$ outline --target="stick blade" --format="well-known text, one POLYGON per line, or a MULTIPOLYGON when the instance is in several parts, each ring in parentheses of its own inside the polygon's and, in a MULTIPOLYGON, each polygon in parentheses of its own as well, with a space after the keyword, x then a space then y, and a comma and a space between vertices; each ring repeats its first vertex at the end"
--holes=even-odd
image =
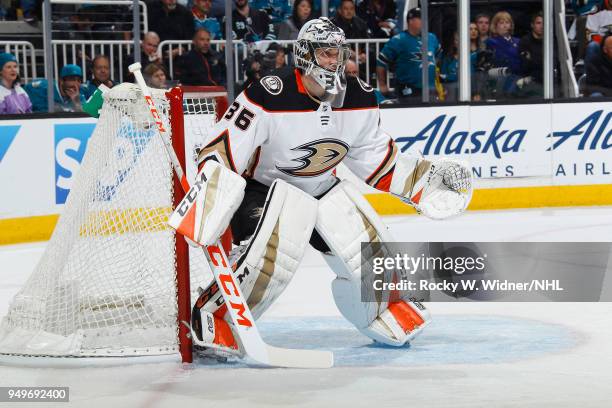
POLYGON ((289 368, 304 368, 308 369, 319 368, 324 369, 333 367, 334 363, 333 353, 328 351, 293 349, 279 348, 267 345, 268 361, 263 363, 273 366, 289 368))

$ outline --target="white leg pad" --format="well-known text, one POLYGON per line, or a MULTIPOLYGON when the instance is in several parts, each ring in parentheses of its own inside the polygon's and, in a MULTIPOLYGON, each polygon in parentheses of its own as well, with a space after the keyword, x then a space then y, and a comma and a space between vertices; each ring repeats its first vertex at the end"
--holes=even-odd
MULTIPOLYGON (((276 180, 270 188, 257 228, 235 263, 235 275, 255 319, 262 315, 286 288, 300 263, 313 231, 317 214, 317 200, 295 187, 281 180, 276 180)), ((205 296, 209 298, 203 307, 208 311, 215 312, 223 302, 219 292, 210 297, 210 286, 205 296)))
MULTIPOLYGON (((371 242, 373 251, 367 263, 374 257, 386 256, 391 253, 383 243, 394 240, 378 215, 361 194, 351 183, 345 180, 336 186, 319 201, 316 229, 332 250, 336 256, 324 255, 325 259, 337 276, 332 283, 332 292, 337 306, 345 318, 355 325, 360 332, 377 341, 396 346, 401 346, 419 334, 430 320, 429 313, 421 304, 410 298, 410 293, 400 292, 399 298, 390 300, 388 291, 374 295, 372 282, 376 276, 361 277, 361 242, 371 242), (363 293, 370 301, 362 301, 363 293)), ((393 272, 389 272, 384 280, 391 281, 393 272)))

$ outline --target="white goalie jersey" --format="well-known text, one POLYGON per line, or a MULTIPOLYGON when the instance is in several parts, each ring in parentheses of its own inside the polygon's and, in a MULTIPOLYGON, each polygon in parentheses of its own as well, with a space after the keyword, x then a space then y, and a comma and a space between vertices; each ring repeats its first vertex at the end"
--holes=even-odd
POLYGON ((342 161, 351 171, 371 185, 384 191, 388 191, 397 149, 391 137, 380 129, 380 114, 372 88, 357 78, 348 78, 346 93, 342 107, 334 109, 328 102, 316 103, 305 91, 298 70, 282 76, 266 76, 240 94, 211 132, 212 138, 200 152, 198 163, 200 167, 207 160, 213 158, 239 174, 269 186, 275 179, 281 179, 314 196, 324 194, 335 182, 334 169, 342 161))
MULTIPOLYGON (((233 267, 249 305, 257 319, 270 306, 292 278, 309 242, 329 258, 328 263, 337 276, 331 288, 340 312, 364 334, 383 343, 401 346, 419 333, 430 318, 407 294, 397 299, 380 298, 373 302, 361 302, 361 264, 359 255, 361 242, 383 243, 393 240, 374 209, 348 181, 339 182, 333 172, 341 161, 357 176, 373 187, 396 195, 432 218, 442 218, 462 211, 469 200, 461 190, 471 182, 465 167, 450 161, 431 161, 399 154, 394 140, 380 128, 380 114, 373 90, 357 78, 348 78, 343 102, 340 107, 315 100, 306 92, 298 70, 281 76, 266 76, 241 93, 213 129, 211 139, 199 153, 198 162, 202 179, 211 185, 204 194, 217 197, 205 203, 233 203, 238 209, 235 214, 232 205, 218 204, 228 217, 207 217, 207 205, 200 204, 205 219, 220 228, 191 228, 187 231, 222 230, 229 220, 239 254, 233 267), (231 188, 219 187, 237 183, 219 183, 222 173, 241 179, 235 173, 269 187, 264 201, 258 202, 258 195, 222 199, 231 188), (257 209, 257 217, 249 209, 257 209)), ((200 293, 193 315, 201 320, 192 322, 199 340, 204 342, 203 323, 212 314, 221 328, 223 313, 221 296, 212 284, 200 293)), ((196 242, 207 246, 208 239, 195 237, 196 242)), ((175 223, 179 228, 185 223, 182 219, 175 223)), ((236 343, 229 341, 226 345, 234 347, 236 343)), ((216 239, 216 233, 207 238, 216 239)))

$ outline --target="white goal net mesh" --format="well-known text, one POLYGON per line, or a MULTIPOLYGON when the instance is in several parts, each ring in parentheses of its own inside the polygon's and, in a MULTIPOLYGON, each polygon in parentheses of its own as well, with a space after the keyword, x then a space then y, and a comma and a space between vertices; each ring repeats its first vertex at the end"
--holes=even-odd
MULTIPOLYGON (((14 298, 0 326, 0 354, 39 356, 140 356, 178 353, 174 232, 166 224, 173 198, 172 169, 140 91, 134 86, 125 84, 108 91, 94 134, 89 141, 82 165, 52 237, 41 260, 25 285, 14 298)), ((201 143, 214 119, 215 99, 199 96, 185 102, 187 132, 194 135, 187 148, 187 160, 191 161, 193 146, 201 143)), ((192 260, 191 278, 193 290, 211 280, 203 257, 192 260)), ((156 91, 154 100, 166 128, 170 130, 168 102, 161 91, 156 91)))

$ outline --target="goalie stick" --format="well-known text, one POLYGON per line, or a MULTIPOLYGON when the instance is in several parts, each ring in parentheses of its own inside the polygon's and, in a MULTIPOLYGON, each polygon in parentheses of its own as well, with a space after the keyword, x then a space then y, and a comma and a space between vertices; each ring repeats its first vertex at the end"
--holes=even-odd
MULTIPOLYGON (((226 255, 221 246, 219 239, 214 244, 202 248, 217 284, 220 288, 238 337, 246 355, 259 363, 271 366, 294 368, 328 368, 333 366, 333 353, 326 351, 279 348, 266 344, 262 339, 246 301, 233 275, 226 255)), ((142 76, 140 63, 135 63, 129 66, 129 71, 133 73, 154 121, 174 170, 185 192, 189 191, 190 187, 185 174, 171 143, 170 137, 156 108, 150 92, 142 76)))

